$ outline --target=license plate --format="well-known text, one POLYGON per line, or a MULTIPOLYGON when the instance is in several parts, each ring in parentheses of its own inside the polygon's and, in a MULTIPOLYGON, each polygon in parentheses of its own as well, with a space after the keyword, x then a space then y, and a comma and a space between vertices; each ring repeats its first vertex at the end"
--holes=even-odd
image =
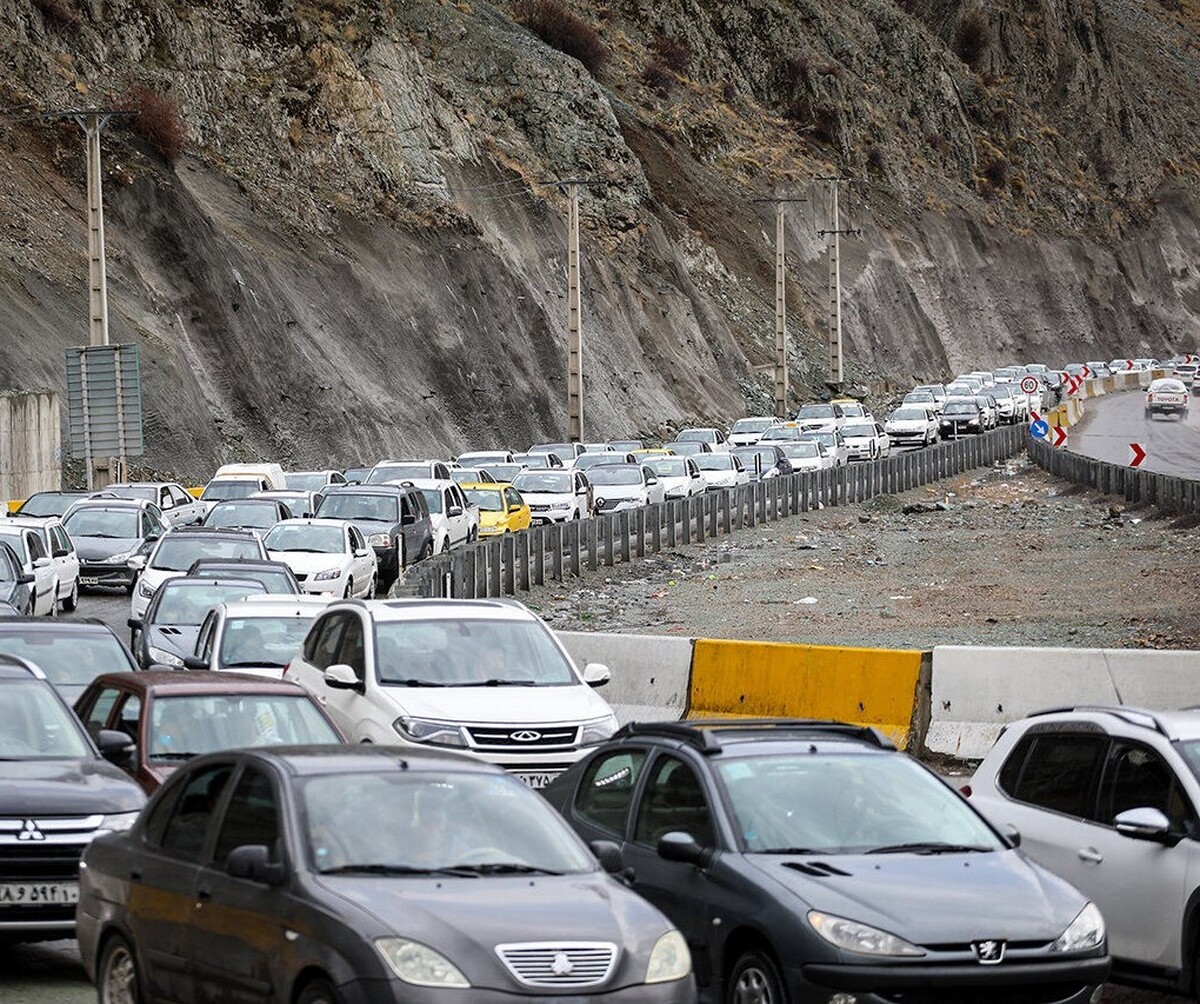
POLYGON ((99 584, 99 578, 94 576, 80 576, 78 581, 80 585, 87 586, 94 586, 99 584))
POLYGON ((527 787, 533 789, 540 789, 546 787, 557 777, 559 772, 555 771, 549 772, 514 772, 517 779, 527 787))
POLYGON ((52 905, 72 905, 79 902, 79 883, 31 883, 29 884, 0 884, 0 906, 27 906, 34 907, 52 905))

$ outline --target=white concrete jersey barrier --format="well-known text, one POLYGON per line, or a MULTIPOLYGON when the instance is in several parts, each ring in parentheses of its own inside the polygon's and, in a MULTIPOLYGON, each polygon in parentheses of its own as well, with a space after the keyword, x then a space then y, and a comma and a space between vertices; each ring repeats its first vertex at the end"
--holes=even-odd
POLYGON ((599 691, 612 707, 622 725, 632 721, 682 720, 687 708, 693 647, 693 639, 658 636, 605 634, 581 632, 557 632, 558 637, 580 669, 588 663, 601 663, 608 666, 612 674, 609 684, 599 691))
POLYGON ((925 745, 930 751, 970 759, 984 757, 1006 724, 1043 708, 1090 704, 1127 704, 1162 711, 1200 704, 1200 652, 1115 649, 982 648, 939 645, 933 649, 931 717, 925 745))

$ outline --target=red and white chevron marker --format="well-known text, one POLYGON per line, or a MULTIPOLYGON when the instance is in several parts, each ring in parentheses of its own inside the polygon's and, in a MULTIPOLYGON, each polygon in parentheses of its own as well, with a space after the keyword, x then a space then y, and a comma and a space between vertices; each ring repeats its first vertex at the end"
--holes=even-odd
POLYGON ((1064 447, 1068 439, 1068 433, 1066 429, 1060 426, 1056 426, 1051 429, 1053 437, 1053 446, 1058 447, 1064 447))
POLYGON ((1133 454, 1129 467, 1138 468, 1147 457, 1146 451, 1139 443, 1130 443, 1129 445, 1133 454))

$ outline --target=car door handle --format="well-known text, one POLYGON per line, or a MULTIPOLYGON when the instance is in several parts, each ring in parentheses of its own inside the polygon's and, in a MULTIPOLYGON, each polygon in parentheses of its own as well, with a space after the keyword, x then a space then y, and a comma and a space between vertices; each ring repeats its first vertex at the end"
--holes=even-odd
POLYGON ((1093 847, 1085 847, 1077 849, 1077 856, 1083 862, 1091 864, 1098 864, 1103 862, 1103 855, 1093 847))
POLYGON ((197 889, 197 900, 201 902, 206 902, 211 900, 212 896, 211 890, 203 888, 197 889))
POLYGON ((130 880, 134 882, 140 882, 142 879, 142 872, 139 870, 131 870, 129 874, 130 880))

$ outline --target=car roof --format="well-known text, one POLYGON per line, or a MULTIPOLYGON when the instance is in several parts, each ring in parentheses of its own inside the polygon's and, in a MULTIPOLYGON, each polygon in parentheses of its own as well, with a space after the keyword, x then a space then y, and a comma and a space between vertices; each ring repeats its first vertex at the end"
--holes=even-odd
POLYGON ((32 678, 47 682, 45 674, 35 663, 21 657, 5 654, 0 654, 0 679, 11 679, 24 680, 32 678))
POLYGON ((254 579, 241 579, 234 575, 227 576, 201 575, 183 575, 169 578, 163 582, 158 591, 168 588, 174 590, 186 588, 191 589, 203 586, 226 585, 249 586, 255 589, 264 589, 263 584, 254 579))
POLYGON ((116 637, 116 632, 109 625, 97 618, 72 619, 68 621, 59 618, 31 617, 10 617, 0 620, 0 635, 11 629, 19 628, 23 634, 32 631, 47 634, 61 634, 65 633, 82 634, 108 634, 116 637))
POLYGON ((405 487, 410 486, 418 489, 439 490, 443 490, 457 485, 457 482, 451 479, 420 478, 408 480, 404 482, 405 487))
POLYGON ((398 621, 453 620, 463 618, 497 620, 528 621, 537 619, 523 604, 516 600, 482 599, 477 600, 457 599, 408 598, 383 600, 337 599, 330 603, 328 610, 345 609, 366 610, 378 621, 398 621))
POLYGON ((653 738, 686 744, 705 754, 714 754, 740 746, 744 752, 746 744, 781 743, 809 749, 815 741, 826 742, 833 740, 875 750, 895 751, 895 746, 887 736, 874 727, 829 720, 785 718, 727 718, 690 720, 678 722, 629 722, 614 735, 613 740, 632 738, 653 738))
POLYGON ((57 516, 39 517, 23 517, 15 515, 12 515, 0 522, 0 527, 9 526, 33 530, 41 530, 54 522, 61 522, 61 517, 57 516))
POLYGON ((174 529, 163 535, 162 540, 183 538, 195 536, 205 538, 217 536, 235 539, 248 539, 255 540, 259 539, 252 532, 230 528, 210 526, 193 525, 174 529))
POLYGON ((373 494, 383 496, 397 497, 415 490, 396 484, 373 483, 375 484, 333 485, 325 494, 326 498, 336 494, 373 494))
POLYGON ((237 616, 244 617, 314 616, 329 605, 330 599, 309 595, 286 596, 279 594, 259 594, 236 601, 229 601, 216 605, 224 609, 227 617, 237 616))
POLYGON ((291 571, 290 567, 284 562, 255 557, 226 557, 224 558, 198 558, 193 563, 193 567, 198 566, 202 569, 215 568, 262 568, 279 571, 291 571))
POLYGON ((275 526, 288 525, 308 525, 321 527, 325 526, 336 527, 344 529, 353 525, 352 521, 343 519, 326 517, 294 517, 279 521, 275 526))
POLYGON ((256 757, 272 761, 293 775, 306 776, 359 773, 386 770, 405 772, 416 770, 442 771, 447 769, 463 773, 505 775, 505 771, 500 767, 465 754, 409 746, 399 747, 367 744, 355 746, 289 746, 257 747, 245 752, 256 757))
POLYGON ((215 509, 224 506, 229 506, 251 504, 261 506, 270 506, 274 507, 275 500, 270 498, 265 498, 245 497, 247 498, 230 499, 218 500, 212 508, 215 509))
POLYGON ((89 495, 82 498, 71 506, 72 512, 84 509, 112 509, 116 510, 136 508, 140 509, 149 507, 156 504, 149 500, 139 498, 135 499, 115 497, 103 497, 95 495, 89 495))
POLYGON ((1200 739, 1200 707, 1161 711, 1147 709, 1129 705, 1078 705, 1049 708, 1033 712, 1026 717, 1026 721, 1049 722, 1089 722, 1111 726, 1116 723, 1158 734, 1170 741, 1200 739))
POLYGON ((462 490, 498 490, 512 487, 510 482, 468 482, 458 485, 462 490))
POLYGON ((108 673, 97 676, 89 686, 118 685, 130 690, 157 695, 224 693, 257 693, 299 695, 308 695, 302 686, 291 681, 226 671, 178 670, 149 670, 145 671, 108 673))

